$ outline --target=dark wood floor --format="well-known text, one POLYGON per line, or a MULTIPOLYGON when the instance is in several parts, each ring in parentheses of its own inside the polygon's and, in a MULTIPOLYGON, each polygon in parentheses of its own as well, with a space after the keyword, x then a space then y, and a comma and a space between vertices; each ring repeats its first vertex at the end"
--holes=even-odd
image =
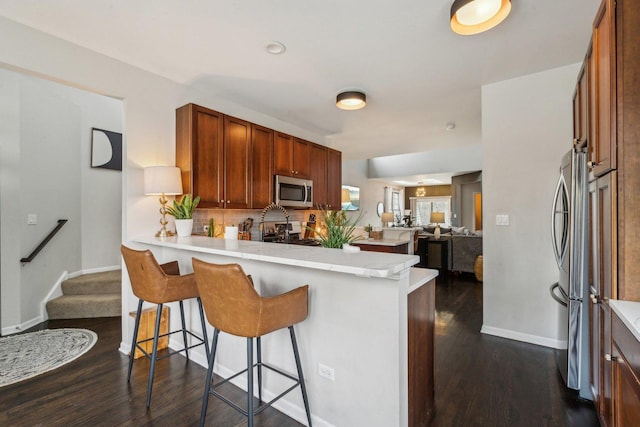
MULTIPOLYGON (((546 348, 479 334, 482 321, 482 285, 463 277, 448 283, 439 283, 436 290, 437 323, 436 346, 436 411, 432 426, 576 426, 585 427, 598 425, 592 405, 579 399, 564 388, 555 366, 552 351, 546 348)), ((48 321, 34 329, 69 327, 83 327, 96 331, 100 340, 89 353, 60 369, 20 383, 0 388, 0 426, 197 426, 200 411, 205 369, 178 356, 159 362, 151 409, 145 412, 147 361, 136 360, 131 384, 126 383, 127 358, 118 352, 120 340, 120 318, 48 321)), ((207 426, 243 426, 247 423, 242 416, 216 399, 210 399, 207 426)), ((302 425, 273 410, 269 410, 256 418, 256 426, 285 427, 302 425)), ((373 408, 383 402, 371 402, 373 408)))

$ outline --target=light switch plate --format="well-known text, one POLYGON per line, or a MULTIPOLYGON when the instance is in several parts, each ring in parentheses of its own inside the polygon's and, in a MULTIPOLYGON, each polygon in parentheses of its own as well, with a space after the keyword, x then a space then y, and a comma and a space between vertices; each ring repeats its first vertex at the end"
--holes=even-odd
POLYGON ((27 224, 30 225, 36 225, 37 223, 37 214, 28 214, 27 217, 27 224))
POLYGON ((509 215, 507 214, 500 214, 496 215, 496 225, 501 226, 508 226, 509 224, 509 215))

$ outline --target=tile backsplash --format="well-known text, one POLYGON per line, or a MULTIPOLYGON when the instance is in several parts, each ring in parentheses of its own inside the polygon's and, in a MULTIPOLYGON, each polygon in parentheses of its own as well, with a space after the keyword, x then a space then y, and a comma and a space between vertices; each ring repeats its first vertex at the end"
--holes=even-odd
MULTIPOLYGON (((216 237, 220 238, 224 237, 224 227, 233 225, 237 226, 249 218, 253 218, 253 225, 250 230, 251 240, 260 240, 260 235, 259 226, 262 215, 262 210, 214 209, 196 209, 193 214, 194 223, 193 230, 194 235, 205 234, 204 230, 204 226, 208 225, 210 218, 214 218, 216 233, 216 237)), ((306 222, 312 213, 319 214, 314 210, 288 210, 289 218, 290 221, 297 221, 306 222)), ((264 219, 265 222, 284 222, 285 218, 283 212, 276 210, 266 211, 264 219)))

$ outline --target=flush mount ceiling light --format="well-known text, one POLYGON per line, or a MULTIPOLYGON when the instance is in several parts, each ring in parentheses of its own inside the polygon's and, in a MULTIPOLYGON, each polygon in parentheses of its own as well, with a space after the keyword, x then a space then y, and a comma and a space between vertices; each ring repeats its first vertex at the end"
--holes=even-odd
POLYGON ((366 96, 364 93, 357 91, 346 91, 348 92, 343 92, 337 95, 336 102, 336 106, 341 109, 346 110, 355 110, 360 109, 365 107, 366 103, 366 96))
POLYGON ((284 53, 286 50, 286 48, 283 43, 276 41, 271 41, 265 45, 265 51, 270 54, 277 55, 284 53))
POLYGON ((455 0, 451 8, 451 14, 450 25, 452 30, 456 33, 463 35, 471 35, 480 33, 488 30, 496 26, 504 20, 508 15, 511 9, 511 0, 455 0))

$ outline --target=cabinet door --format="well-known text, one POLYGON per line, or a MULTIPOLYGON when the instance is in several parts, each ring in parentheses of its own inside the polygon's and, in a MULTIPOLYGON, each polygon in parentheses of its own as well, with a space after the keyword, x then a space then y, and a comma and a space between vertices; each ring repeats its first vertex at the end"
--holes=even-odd
POLYGON ((311 151, 311 178, 313 182, 313 202, 314 206, 324 206, 328 204, 327 182, 328 166, 328 155, 327 148, 312 143, 310 151, 311 151))
POLYGON ((581 147, 586 146, 588 139, 589 107, 588 101, 589 83, 588 79, 589 71, 589 63, 587 59, 584 63, 579 75, 577 84, 573 99, 573 112, 574 144, 581 147))
POLYGON ((593 172, 595 176, 600 176, 616 168, 616 101, 615 20, 614 0, 603 0, 594 23, 592 44, 593 66, 594 92, 596 112, 594 126, 595 135, 593 172))
POLYGON ((640 371, 640 343, 615 313, 612 320, 612 332, 613 336, 612 353, 614 392, 613 396, 615 425, 620 427, 635 426, 640 422, 640 382, 638 378, 640 371))
POLYGON ((199 207, 204 208, 223 207, 223 169, 224 165, 223 152, 223 114, 192 104, 188 104, 176 110, 176 164, 182 171, 183 193, 190 193, 201 196, 199 207))
POLYGON ((339 209, 341 206, 341 196, 342 174, 341 152, 332 149, 328 149, 327 185, 327 190, 328 204, 331 209, 339 209))
POLYGON ((617 173, 614 171, 597 180, 597 210, 595 218, 598 231, 596 244, 598 248, 597 254, 599 293, 602 299, 607 303, 611 299, 618 299, 617 284, 617 276, 616 265, 617 254, 616 223, 617 219, 616 212, 616 185, 617 173))
POLYGON ((601 391, 598 411, 601 421, 604 426, 613 426, 613 365, 611 359, 612 350, 611 319, 611 311, 607 304, 600 304, 600 315, 601 319, 600 326, 600 340, 601 352, 599 356, 599 361, 602 367, 601 378, 601 384, 600 389, 601 391))
POLYGON ((251 192, 252 196, 251 203, 251 208, 256 209, 261 209, 265 207, 274 200, 273 195, 274 186, 273 157, 274 134, 273 130, 253 124, 251 134, 252 142, 251 147, 252 151, 251 180, 251 192))
POLYGON ((274 147, 274 171, 276 175, 294 176, 293 163, 293 137, 289 135, 279 132, 275 132, 274 147))
POLYGON ((250 169, 251 137, 251 127, 250 123, 233 117, 225 116, 224 127, 224 166, 225 175, 224 184, 224 193, 225 207, 233 209, 248 209, 250 205, 250 169))
POLYGON ((311 178, 310 153, 311 143, 307 141, 298 138, 294 138, 293 145, 293 170, 294 176, 301 178, 311 178))

